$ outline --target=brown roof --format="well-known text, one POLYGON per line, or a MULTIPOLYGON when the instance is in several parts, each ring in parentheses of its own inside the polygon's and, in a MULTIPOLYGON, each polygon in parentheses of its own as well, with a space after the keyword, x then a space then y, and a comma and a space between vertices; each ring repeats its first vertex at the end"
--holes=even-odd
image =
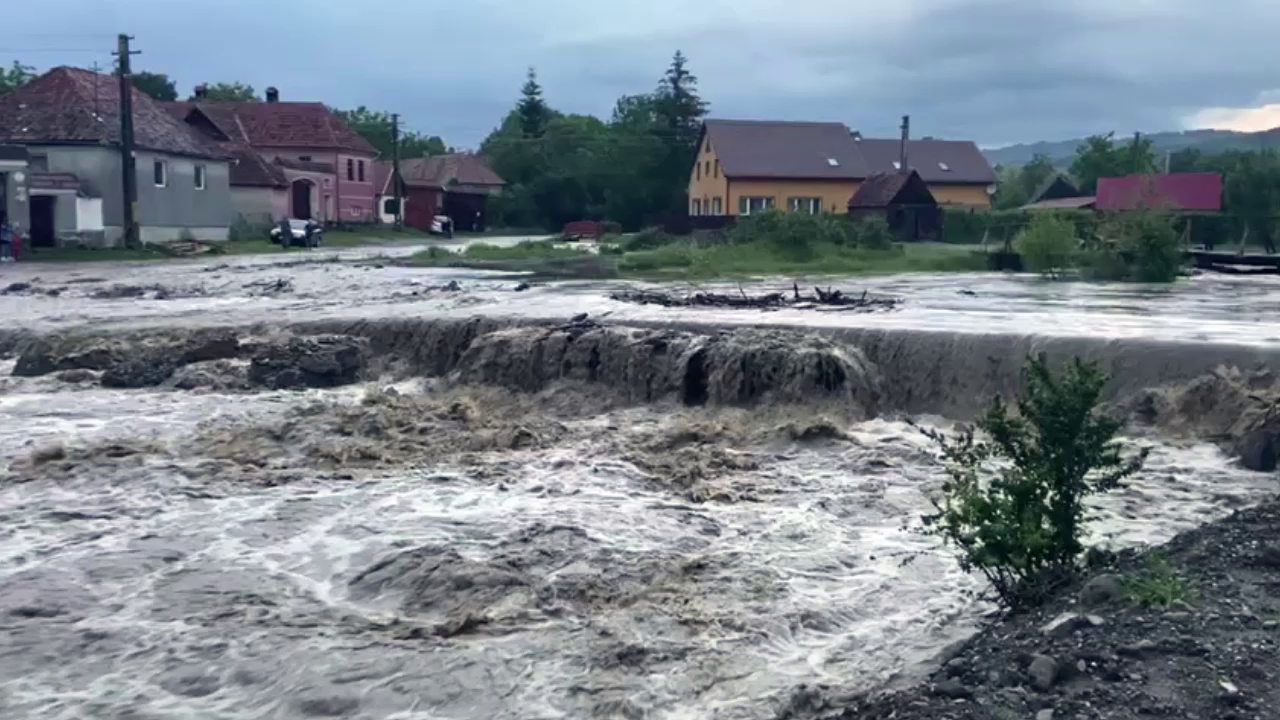
POLYGON ((453 185, 501 186, 506 184, 487 164, 481 157, 467 153, 452 154, 409 159, 401 161, 401 175, 406 186, 443 189, 453 185))
POLYGON ((895 203, 895 201, 904 202, 916 201, 920 203, 937 204, 918 172, 914 171, 908 172, 876 173, 865 179, 848 202, 848 209, 867 208, 882 208, 895 203), (904 192, 915 197, 901 197, 904 192))
POLYGON ((222 144, 233 156, 234 160, 230 170, 229 181, 232 186, 271 187, 286 187, 288 183, 287 177, 281 168, 270 163, 257 152, 244 143, 234 142, 222 144))
POLYGON ((848 180, 862 179, 871 172, 852 140, 849 128, 843 123, 728 120, 707 120, 704 124, 704 138, 709 137, 711 146, 725 175, 730 178, 738 177, 848 180))
MULTIPOLYGON (((118 80, 112 76, 69 67, 56 67, 0 99, 0 140, 27 144, 97 144, 118 145, 120 141, 120 96, 118 80)), ((159 103, 135 88, 132 93, 135 144, 140 149, 190 156, 218 158, 225 156, 214 143, 209 142, 195 130, 174 117, 159 103)))
POLYGON ((388 194, 389 183, 393 170, 393 166, 391 161, 379 160, 373 163, 372 171, 373 183, 376 195, 384 195, 388 194))
POLYGON ((197 109, 226 137, 245 141, 255 147, 282 147, 338 150, 367 155, 376 156, 377 152, 369 142, 356 133, 329 108, 322 103, 302 102, 221 102, 199 101, 169 103, 172 112, 186 119, 192 109, 197 109))
POLYGON ((230 185, 245 187, 288 187, 288 179, 280 167, 271 163, 250 147, 242 132, 236 131, 237 123, 234 113, 227 109, 202 108, 195 113, 195 103, 179 102, 162 103, 171 115, 187 124, 205 137, 208 142, 212 142, 233 159, 228 178, 230 185), (227 127, 230 132, 224 132, 221 127, 227 127))
MULTIPOLYGON (((916 170, 926 183, 994 184, 998 178, 985 157, 972 141, 953 141, 929 139, 908 140, 907 152, 909 168, 916 170)), ((900 140, 863 138, 856 143, 871 173, 896 172, 895 163, 900 160, 900 140)))

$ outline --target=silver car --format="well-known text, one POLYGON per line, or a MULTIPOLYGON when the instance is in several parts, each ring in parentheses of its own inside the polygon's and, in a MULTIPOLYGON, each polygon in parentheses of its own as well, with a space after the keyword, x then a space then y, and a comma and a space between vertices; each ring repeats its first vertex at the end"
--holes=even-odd
MULTIPOLYGON (((322 243, 323 231, 319 224, 313 221, 297 219, 288 219, 291 236, 288 246, 319 247, 322 243)), ((281 244, 281 228, 279 224, 273 226, 270 232, 271 241, 276 244, 281 244)))

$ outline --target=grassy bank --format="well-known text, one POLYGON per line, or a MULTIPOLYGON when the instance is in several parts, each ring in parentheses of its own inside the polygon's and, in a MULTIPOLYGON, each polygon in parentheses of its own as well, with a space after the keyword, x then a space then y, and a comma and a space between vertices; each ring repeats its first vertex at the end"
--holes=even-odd
MULTIPOLYGON (((287 252, 307 252, 302 248, 295 247, 285 250, 263 238, 228 242, 210 246, 209 252, 195 255, 181 255, 161 246, 151 245, 134 249, 121 247, 102 249, 80 248, 24 248, 22 258, 23 262, 102 262, 157 261, 233 255, 280 254, 287 252)), ((429 236, 417 231, 399 231, 387 230, 325 231, 322 250, 411 243, 420 242, 429 236)))
POLYGON ((766 241, 731 244, 700 245, 686 239, 650 249, 626 250, 626 245, 604 245, 598 255, 585 247, 549 241, 531 241, 509 246, 473 245, 458 253, 433 247, 408 259, 415 266, 460 267, 532 273, 554 277, 621 277, 658 280, 704 279, 778 275, 804 275, 808 276, 980 271, 986 268, 985 256, 973 247, 935 244, 914 244, 871 249, 826 243, 813 244, 800 253, 766 241))

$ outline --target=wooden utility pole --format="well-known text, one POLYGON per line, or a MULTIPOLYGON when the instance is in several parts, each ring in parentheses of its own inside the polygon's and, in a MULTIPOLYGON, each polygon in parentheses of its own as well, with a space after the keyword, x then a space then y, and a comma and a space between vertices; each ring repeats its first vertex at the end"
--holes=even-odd
POLYGON ((908 156, 909 122, 909 115, 904 115, 902 119, 900 148, 899 171, 904 173, 909 172, 908 160, 908 156))
POLYGON ((395 208, 395 230, 400 232, 403 228, 403 201, 401 187, 400 158, 399 145, 399 118, 398 113, 392 113, 392 160, 393 164, 392 183, 394 188, 395 208))
POLYGON ((136 247, 139 243, 139 234, 136 220, 137 210, 137 186, 133 120, 131 71, 130 57, 138 52, 130 49, 131 36, 121 33, 118 37, 118 46, 116 54, 118 58, 120 137, 122 168, 122 184, 124 244, 128 247, 136 247))
POLYGON ((1139 131, 1135 131, 1133 141, 1131 145, 1131 168, 1130 172, 1135 173, 1143 172, 1139 162, 1140 158, 1139 145, 1141 139, 1141 135, 1139 131))

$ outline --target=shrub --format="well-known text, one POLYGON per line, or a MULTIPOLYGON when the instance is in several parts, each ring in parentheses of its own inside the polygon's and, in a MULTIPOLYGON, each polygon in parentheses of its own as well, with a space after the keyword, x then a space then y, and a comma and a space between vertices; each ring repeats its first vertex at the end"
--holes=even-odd
POLYGON ((663 246, 668 245, 675 241, 675 237, 667 233, 662 228, 652 227, 640 231, 632 235, 623 242, 623 249, 627 252, 633 252, 656 249, 663 246))
POLYGON ((1147 559, 1142 571, 1126 579, 1125 590, 1129 600, 1146 607, 1155 607, 1166 608, 1177 602, 1188 602, 1191 598, 1191 593, 1185 579, 1172 569, 1165 559, 1157 555, 1150 555, 1147 559))
POLYGON ((1077 259, 1078 244, 1075 226, 1066 218, 1054 213, 1038 213, 1017 236, 1015 247, 1022 257, 1026 269, 1056 279, 1062 277, 1065 272, 1074 266, 1077 259))
POLYGON ((869 217, 852 221, 845 221, 851 223, 852 231, 853 245, 860 248, 878 250, 887 250, 893 246, 894 238, 885 219, 869 217))
POLYGON ((1084 500, 1088 495, 1118 487, 1122 480, 1141 469, 1147 451, 1125 459, 1115 438, 1123 423, 1095 413, 1107 378, 1095 365, 1075 359, 1061 375, 1054 375, 1043 356, 1029 360, 1015 417, 999 398, 975 427, 983 434, 980 440, 971 426, 953 440, 933 431, 925 432, 941 446, 948 477, 934 514, 924 517, 927 530, 957 548, 962 568, 979 570, 992 584, 1002 604, 1015 610, 1040 602, 1049 589, 1073 576, 1083 549, 1084 500))
POLYGON ((1152 283, 1169 283, 1175 281, 1180 274, 1184 260, 1182 243, 1171 216, 1167 213, 1150 210, 1142 210, 1119 214, 1110 219, 1103 229, 1103 234, 1112 239, 1129 266, 1128 279, 1139 282, 1152 283))
POLYGON ((854 220, 845 215, 767 212, 742 218, 726 233, 729 241, 736 244, 765 243, 771 246, 783 256, 795 260, 811 259, 819 246, 840 246, 873 249, 886 249, 892 246, 892 235, 883 219, 868 219, 854 220))

